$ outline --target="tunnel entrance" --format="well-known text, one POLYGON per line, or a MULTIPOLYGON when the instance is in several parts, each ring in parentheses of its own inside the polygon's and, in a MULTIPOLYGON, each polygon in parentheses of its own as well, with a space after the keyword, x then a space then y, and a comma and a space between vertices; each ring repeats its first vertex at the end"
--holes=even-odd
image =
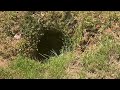
POLYGON ((38 60, 42 60, 47 59, 51 56, 52 56, 56 55, 53 53, 57 53, 55 54, 59 55, 61 50, 64 45, 64 36, 62 32, 55 30, 46 30, 46 32, 45 30, 43 34, 41 38, 40 36, 39 42, 37 44, 37 49, 38 49, 36 53, 36 57, 38 60))

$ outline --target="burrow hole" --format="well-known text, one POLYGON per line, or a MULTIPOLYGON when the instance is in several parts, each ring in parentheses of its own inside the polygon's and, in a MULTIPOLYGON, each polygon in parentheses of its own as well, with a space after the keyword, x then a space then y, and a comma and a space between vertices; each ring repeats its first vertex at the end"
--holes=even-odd
POLYGON ((59 55, 61 54, 61 49, 63 48, 65 40, 64 42, 64 39, 65 37, 63 33, 59 31, 53 30, 48 30, 44 31, 44 32, 41 38, 40 37, 38 44, 37 42, 37 47, 38 51, 37 49, 36 54, 35 56, 37 60, 43 60, 48 59, 52 56, 59 55))

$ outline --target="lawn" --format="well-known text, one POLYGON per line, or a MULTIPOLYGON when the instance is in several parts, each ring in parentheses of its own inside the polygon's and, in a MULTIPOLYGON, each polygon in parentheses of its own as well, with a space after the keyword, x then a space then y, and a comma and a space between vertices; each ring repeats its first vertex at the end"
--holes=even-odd
POLYGON ((0 12, 0 24, 1 22, 0 29, 0 78, 3 79, 120 79, 120 12, 110 11, 84 11, 66 12, 62 11, 44 12, 37 12, 33 14, 29 12, 4 11, 6 12, 0 12), (16 40, 13 36, 17 33, 22 31, 22 37, 16 40), (55 29, 50 31, 45 31, 42 29, 48 29, 50 28, 55 29), (40 44, 39 40, 44 42, 41 43, 40 44), (40 24, 41 22, 46 24, 40 24), (56 30, 58 32, 53 32, 56 30), (25 51, 23 52, 19 50, 25 51), (70 16, 71 18, 67 17, 70 16), (26 47, 23 46, 26 45, 26 47))

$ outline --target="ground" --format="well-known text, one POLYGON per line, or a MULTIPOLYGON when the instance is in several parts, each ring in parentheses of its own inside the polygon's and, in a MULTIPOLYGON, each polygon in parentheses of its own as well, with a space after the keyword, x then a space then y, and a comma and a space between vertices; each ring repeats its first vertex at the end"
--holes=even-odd
POLYGON ((43 62, 37 61, 28 57, 23 56, 19 54, 17 54, 19 46, 19 43, 21 43, 23 39, 22 38, 18 40, 14 39, 14 35, 13 37, 4 37, 4 33, 0 32, 0 78, 5 79, 9 78, 14 79, 27 79, 25 78, 29 79, 33 78, 38 79, 36 78, 43 79, 50 79, 48 78, 55 79, 119 79, 120 77, 120 28, 119 19, 118 21, 115 19, 119 18, 120 13, 118 12, 110 12, 109 14, 105 12, 104 11, 102 15, 99 15, 99 11, 98 13, 94 12, 89 13, 84 15, 85 11, 84 13, 82 12, 83 16, 87 15, 85 16, 88 17, 84 19, 87 21, 83 23, 86 25, 90 19, 90 21, 94 21, 94 28, 88 27, 86 26, 85 30, 81 33, 79 29, 74 32, 74 34, 77 38, 73 39, 76 44, 77 41, 77 43, 76 47, 72 50, 68 50, 64 52, 59 55, 52 56, 46 61, 48 62, 43 62), (102 23, 95 22, 94 19, 99 21, 102 23), (94 15, 94 18, 92 16, 93 13, 97 13, 94 15), (81 37, 78 35, 81 34, 81 37), (109 23, 113 23, 109 25, 109 23), (115 14, 116 16, 113 15, 115 14))

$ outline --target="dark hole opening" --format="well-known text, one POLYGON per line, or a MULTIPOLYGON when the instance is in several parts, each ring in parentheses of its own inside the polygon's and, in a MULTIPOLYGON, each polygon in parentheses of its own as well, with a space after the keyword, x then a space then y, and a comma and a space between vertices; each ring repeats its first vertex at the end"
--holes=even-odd
POLYGON ((41 38, 40 36, 39 42, 37 44, 37 49, 38 49, 36 53, 36 59, 41 60, 47 59, 51 56, 52 56, 56 55, 53 53, 57 53, 55 54, 59 55, 61 50, 64 45, 64 36, 62 32, 54 30, 46 30, 46 32, 45 30, 43 34, 41 38))

